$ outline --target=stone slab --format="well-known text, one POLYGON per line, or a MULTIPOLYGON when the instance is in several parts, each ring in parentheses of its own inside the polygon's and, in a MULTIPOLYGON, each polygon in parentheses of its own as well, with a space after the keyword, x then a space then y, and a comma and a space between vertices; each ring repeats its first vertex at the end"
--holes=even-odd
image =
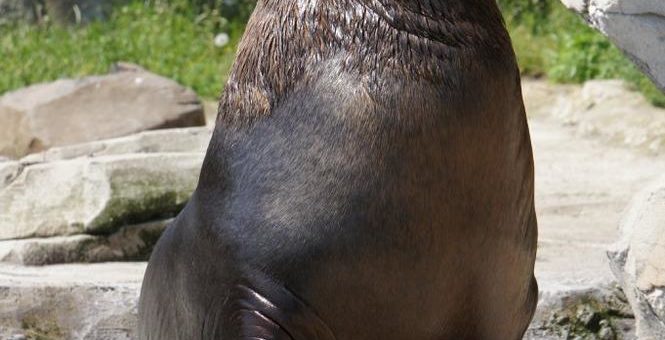
POLYGON ((25 267, 6 265, 0 265, 0 339, 27 337, 54 340, 77 339, 93 340, 100 339, 119 340, 134 339, 137 313, 137 304, 145 263, 104 263, 106 264, 64 265, 41 267, 25 267))
POLYGON ((113 234, 106 236, 80 235, 0 241, 0 262, 5 262, 30 266, 36 266, 69 263, 90 263, 116 261, 146 261, 161 234, 171 220, 165 220, 123 227, 113 234))
POLYGON ((71 235, 78 234, 110 234, 122 226, 174 216, 185 204, 196 186, 204 153, 172 153, 128 154, 55 161, 25 166, 14 179, 0 190, 0 240, 71 235))

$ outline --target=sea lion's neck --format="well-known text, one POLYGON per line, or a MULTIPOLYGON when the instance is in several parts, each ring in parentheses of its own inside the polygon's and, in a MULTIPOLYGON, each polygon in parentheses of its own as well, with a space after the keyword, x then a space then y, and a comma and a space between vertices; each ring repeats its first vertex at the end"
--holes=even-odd
POLYGON ((480 38, 469 33, 469 29, 477 30, 483 30, 495 32, 504 26, 495 0, 363 0, 356 0, 378 15, 396 29, 421 37, 429 39, 453 46, 470 43, 470 40, 480 38))
POLYGON ((226 87, 220 102, 220 120, 235 120, 268 115, 276 104, 297 85, 303 85, 314 78, 321 61, 340 58, 344 71, 364 76, 368 88, 377 87, 383 77, 397 77, 439 82, 445 77, 447 67, 454 65, 458 68, 478 68, 480 63, 494 64, 490 68, 504 67, 495 63, 513 59, 509 40, 494 0, 458 0, 436 1, 383 0, 260 0, 248 24, 226 87))

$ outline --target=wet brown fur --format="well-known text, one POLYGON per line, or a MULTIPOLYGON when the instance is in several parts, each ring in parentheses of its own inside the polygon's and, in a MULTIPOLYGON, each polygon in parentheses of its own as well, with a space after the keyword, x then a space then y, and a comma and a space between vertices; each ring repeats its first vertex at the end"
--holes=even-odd
POLYGON ((514 68, 512 48, 496 5, 487 0, 421 1, 359 0, 318 0, 289 1, 270 0, 259 3, 247 26, 245 35, 238 49, 236 60, 219 104, 219 120, 228 124, 236 120, 247 121, 270 114, 272 108, 295 86, 310 86, 316 79, 317 69, 322 61, 342 55, 343 71, 363 74, 363 85, 371 99, 380 103, 385 100, 381 82, 390 77, 448 83, 451 90, 455 88, 459 70, 472 73, 483 61, 500 68, 514 68))

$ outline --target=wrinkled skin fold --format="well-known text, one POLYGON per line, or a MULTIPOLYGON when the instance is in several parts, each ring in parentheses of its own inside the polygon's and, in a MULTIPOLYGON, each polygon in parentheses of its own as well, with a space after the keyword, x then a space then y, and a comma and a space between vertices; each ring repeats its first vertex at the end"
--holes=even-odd
POLYGON ((189 203, 163 235, 152 256, 145 277, 139 308, 140 339, 385 339, 521 339, 535 309, 538 289, 533 276, 537 234, 534 206, 533 159, 514 53, 494 0, 415 1, 411 0, 265 0, 260 1, 248 24, 220 104, 216 128, 203 165, 198 186, 189 203))

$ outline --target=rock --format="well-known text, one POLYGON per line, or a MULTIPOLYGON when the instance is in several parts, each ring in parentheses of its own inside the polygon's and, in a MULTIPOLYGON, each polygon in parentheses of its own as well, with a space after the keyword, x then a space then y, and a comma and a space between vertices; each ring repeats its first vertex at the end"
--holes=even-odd
POLYGON ((211 135, 211 130, 204 127, 149 131, 125 137, 51 149, 41 153, 29 155, 18 161, 0 162, 0 239, 9 239, 66 235, 82 233, 108 233, 127 223, 142 222, 149 220, 151 215, 168 217, 176 213, 192 192, 197 180, 201 162, 211 135), (103 223, 102 218, 112 219, 103 223), (102 224, 108 225, 99 229, 102 224))
MULTIPOLYGON (((536 168, 536 210, 539 220, 539 239, 535 272, 540 288, 540 296, 537 315, 527 334, 529 340, 592 339, 610 336, 622 336, 624 340, 633 339, 634 325, 628 308, 624 316, 611 315, 618 309, 608 302, 624 299, 610 286, 615 279, 610 269, 606 250, 619 236, 618 227, 623 211, 636 191, 660 176, 665 168, 665 159, 640 153, 631 148, 621 148, 594 138, 582 138, 576 135, 574 126, 562 126, 561 120, 541 112, 529 118, 536 168), (559 317, 561 323, 549 322, 553 313, 559 317), (586 301, 590 302, 592 313, 585 307, 586 301), (577 317, 578 306, 582 306, 580 310, 581 319, 577 317)), ((537 96, 544 98, 546 103, 554 103, 561 94, 557 88, 550 92, 539 87, 537 96)), ((531 102, 531 106, 546 110, 546 105, 531 102)))
POLYGON ((613 272, 621 284, 635 312, 637 325, 637 334, 639 338, 648 340, 665 339, 665 177, 662 177, 651 186, 636 196, 622 223, 622 239, 608 252, 613 272))
POLYGON ((128 135, 146 130, 205 125, 205 119, 201 103, 194 92, 179 85, 173 81, 147 72, 120 72, 107 75, 89 77, 77 80, 60 80, 55 82, 35 85, 8 93, 0 98, 0 154, 12 157, 18 157, 53 147, 80 143, 128 135))
POLYGON ((629 305, 620 289, 616 285, 609 284, 581 289, 558 289, 541 291, 537 311, 524 339, 529 340, 558 339, 611 340, 620 339, 626 340, 633 339, 633 316, 629 305))
POLYGON ((0 241, 0 261, 10 263, 25 265, 39 265, 54 264, 74 262, 87 262, 85 261, 76 261, 83 257, 82 252, 96 242, 96 237, 89 235, 78 235, 66 237, 56 237, 40 239, 33 239, 4 241, 0 241))
POLYGON ((18 174, 21 169, 19 162, 13 161, 8 162, 0 162, 0 191, 12 181, 18 174))
POLYGON ((189 153, 161 153, 114 155, 90 158, 80 158, 28 165, 23 167, 15 178, 0 191, 0 240, 82 234, 110 234, 122 226, 162 218, 172 217, 183 207, 196 186, 203 157, 201 152, 189 153))
POLYGON ((87 263, 118 261, 147 261, 153 247, 170 220, 164 220, 156 222, 124 227, 110 236, 103 236, 81 235, 19 240, 0 241, 0 261, 10 263, 32 266, 80 262, 87 263))
POLYGON ((595 80, 586 82, 583 86, 549 84, 543 81, 526 79, 523 83, 525 103, 529 116, 549 116, 574 129, 579 136, 594 137, 604 143, 620 146, 626 146, 648 154, 657 155, 665 153, 665 109, 654 107, 639 93, 631 89, 623 80, 595 80))
POLYGON ((585 10, 589 0, 561 0, 564 5, 568 8, 580 13, 581 13, 585 10))
MULTIPOLYGON (((97 157, 113 155, 155 153, 205 153, 212 134, 211 129, 204 127, 169 129, 148 131, 124 137, 49 149, 43 152, 29 155, 20 160, 20 164, 26 165, 72 159, 82 157, 97 157)), ((2 171, 2 163, 0 163, 0 174, 2 171)))
POLYGON ((555 84, 543 79, 522 78, 522 91, 526 112, 529 118, 545 116, 551 115, 558 108, 569 102, 571 97, 579 92, 579 85, 575 84, 555 84))
POLYGON ((205 101, 203 102, 205 117, 206 115, 206 123, 208 127, 214 128, 215 125, 218 112, 218 105, 217 101, 205 101))
POLYGON ((599 30, 628 55, 661 89, 665 91, 665 46, 663 42, 665 27, 665 2, 661 0, 561 0, 565 5, 583 15, 591 26, 599 30))
POLYGON ((15 334, 10 336, 9 336, 8 340, 27 340, 27 337, 25 335, 19 334, 15 334))
POLYGON ((625 82, 617 80, 600 80, 586 82, 578 96, 572 97, 570 105, 556 113, 569 124, 575 126, 579 133, 586 135, 596 135, 606 142, 619 145, 626 145, 656 155, 665 151, 665 109, 654 107, 647 102, 642 95, 634 91, 629 90, 625 82))
POLYGON ((122 340, 135 339, 137 322, 137 304, 145 263, 104 263, 106 264, 66 265, 39 267, 20 267, 8 265, 0 265, 0 339, 6 339, 13 336, 17 338, 60 340, 69 339, 97 340, 95 339, 122 340))
POLYGON ((146 72, 146 71, 142 66, 132 63, 128 62, 124 62, 120 61, 122 62, 117 62, 112 64, 110 68, 109 73, 130 72, 146 72))
POLYGON ((665 159, 651 157, 595 141, 576 137, 571 130, 561 127, 558 121, 542 118, 531 118, 529 122, 534 150, 536 189, 535 199, 539 228, 538 252, 536 266, 536 276, 543 290, 560 290, 563 285, 573 290, 595 287, 615 280, 605 250, 619 238, 618 226, 625 208, 629 203, 635 192, 660 176, 665 168, 665 159))

